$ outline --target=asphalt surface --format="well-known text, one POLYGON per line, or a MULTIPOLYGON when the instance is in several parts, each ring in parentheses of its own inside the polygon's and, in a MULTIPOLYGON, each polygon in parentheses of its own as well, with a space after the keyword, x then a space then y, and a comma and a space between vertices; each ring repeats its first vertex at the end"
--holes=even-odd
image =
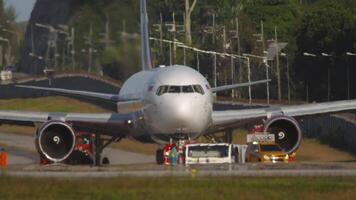
MULTIPOLYGON (((39 158, 35 146, 34 141, 34 137, 22 135, 2 133, 0 133, 0 144, 6 145, 6 149, 8 152, 8 164, 10 165, 30 164, 34 164, 39 163, 39 158)), ((114 165, 127 164, 133 164, 154 163, 155 161, 155 157, 136 153, 129 152, 117 149, 110 148, 106 148, 103 153, 103 156, 107 156, 110 160, 110 163, 114 165)))
POLYGON ((238 164, 204 165, 197 165, 183 166, 185 165, 172 166, 156 165, 154 156, 149 156, 111 148, 107 148, 103 155, 109 157, 111 164, 107 166, 98 167, 88 166, 73 166, 61 164, 54 164, 45 166, 39 165, 38 155, 34 145, 34 138, 30 136, 0 133, 0 145, 4 146, 8 152, 8 158, 9 166, 0 170, 0 176, 35 177, 72 178, 101 178, 124 177, 168 177, 172 176, 185 177, 210 176, 222 176, 265 177, 274 177, 321 176, 352 176, 356 177, 356 162, 296 162, 287 164, 283 163, 273 164, 254 163, 238 164))

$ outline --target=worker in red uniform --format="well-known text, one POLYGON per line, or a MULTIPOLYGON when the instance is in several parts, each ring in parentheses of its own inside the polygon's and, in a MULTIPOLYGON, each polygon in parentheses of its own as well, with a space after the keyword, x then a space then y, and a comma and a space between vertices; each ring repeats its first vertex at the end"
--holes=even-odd
POLYGON ((0 166, 3 167, 7 166, 7 154, 4 148, 1 148, 0 153, 0 166))

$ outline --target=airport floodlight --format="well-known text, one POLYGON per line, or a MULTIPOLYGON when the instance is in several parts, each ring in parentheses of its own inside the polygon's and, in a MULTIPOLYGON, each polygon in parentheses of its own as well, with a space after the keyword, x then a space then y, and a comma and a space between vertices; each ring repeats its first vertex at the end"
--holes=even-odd
POLYGON ((5 28, 0 29, 5 32, 16 34, 16 33, 5 28))
POLYGON ((66 25, 60 24, 56 25, 60 28, 64 30, 68 30, 70 28, 66 25))
POLYGON ((349 56, 356 56, 356 54, 355 53, 347 52, 346 51, 346 55, 349 56))
POLYGON ((269 44, 266 55, 269 61, 270 60, 274 60, 277 56, 277 54, 283 50, 288 44, 289 43, 281 42, 276 43, 273 39, 273 43, 269 44))
POLYGON ((331 57, 332 55, 325 53, 321 53, 322 56, 327 57, 331 57))
POLYGON ((9 40, 6 38, 0 37, 0 41, 6 42, 9 43, 9 40))
MULTIPOLYGON (((263 62, 264 64, 268 64, 267 58, 263 58, 263 62)), ((268 67, 268 66, 267 65, 267 67, 268 67)))
POLYGON ((37 23, 35 23, 36 26, 42 28, 48 29, 49 31, 53 32, 56 30, 52 27, 54 26, 48 25, 37 23))
POLYGON ((314 54, 305 52, 302 54, 305 56, 314 57, 318 57, 314 54))

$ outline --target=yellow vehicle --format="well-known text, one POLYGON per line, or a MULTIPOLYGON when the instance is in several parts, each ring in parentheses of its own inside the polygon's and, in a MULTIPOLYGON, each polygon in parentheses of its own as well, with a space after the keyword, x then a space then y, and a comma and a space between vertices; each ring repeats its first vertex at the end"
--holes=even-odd
POLYGON ((283 152, 280 147, 279 145, 272 143, 252 143, 248 145, 247 152, 247 157, 246 155, 247 162, 258 162, 271 163, 284 162, 288 163, 289 159, 289 155, 283 152))

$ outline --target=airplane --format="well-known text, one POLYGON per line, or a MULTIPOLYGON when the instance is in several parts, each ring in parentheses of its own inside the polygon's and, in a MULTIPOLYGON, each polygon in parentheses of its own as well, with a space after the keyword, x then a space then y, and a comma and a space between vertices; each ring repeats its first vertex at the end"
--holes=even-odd
MULTIPOLYGON (((52 162, 63 162, 70 156, 74 149, 76 142, 76 136, 79 132, 86 131, 96 135, 95 144, 95 156, 94 163, 99 165, 103 149, 113 142, 119 142, 124 136, 143 142, 162 144, 184 140, 193 140, 204 135, 223 131, 227 133, 241 125, 255 123, 264 125, 264 131, 275 135, 276 142, 286 154, 295 152, 301 144, 302 136, 302 131, 298 120, 315 115, 334 113, 352 110, 356 110, 356 100, 352 100, 289 106, 279 106, 264 108, 257 108, 238 110, 214 111, 213 106, 214 99, 213 94, 218 92, 251 85, 263 83, 269 80, 223 86, 211 88, 206 78, 196 70, 187 66, 176 65, 164 67, 153 68, 151 63, 146 0, 140 0, 141 30, 141 47, 142 71, 131 76, 123 85, 118 94, 111 94, 55 88, 49 88, 30 86, 17 86, 25 88, 48 91, 63 94, 94 98, 98 100, 115 102, 117 106, 117 113, 69 113, 33 112, 0 110, 0 123, 25 124, 23 123, 40 124, 36 134, 35 144, 39 153, 52 162)), ((160 155, 156 155, 157 162, 161 161, 160 155)), ((158 147, 157 153, 162 152, 158 147)))

